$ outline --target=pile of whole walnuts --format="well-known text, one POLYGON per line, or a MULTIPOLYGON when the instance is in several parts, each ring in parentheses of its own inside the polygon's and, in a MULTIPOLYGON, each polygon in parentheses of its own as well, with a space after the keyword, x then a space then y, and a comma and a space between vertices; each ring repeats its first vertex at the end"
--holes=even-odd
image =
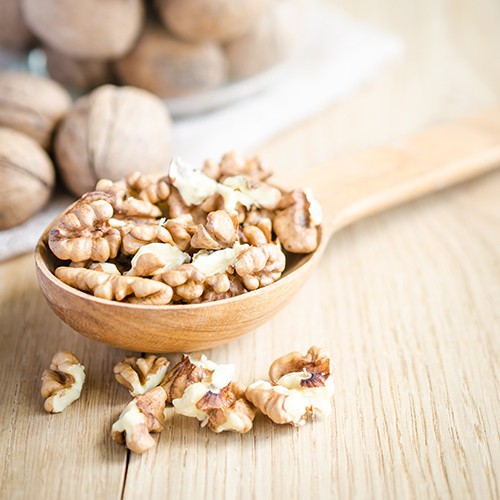
POLYGON ((44 49, 47 59, 47 70, 54 79, 78 91, 86 91, 106 83, 120 83, 144 88, 164 98, 169 98, 197 93, 216 88, 228 82, 252 76, 284 60, 294 51, 301 22, 302 0, 78 0, 1 0, 0 5, 0 46, 18 50, 25 50, 38 45, 44 49))
POLYGON ((164 305, 174 303, 196 303, 225 299, 272 284, 279 279, 287 264, 284 250, 294 253, 310 253, 318 247, 321 209, 308 190, 299 189, 285 193, 267 182, 270 173, 258 158, 244 158, 233 152, 223 156, 220 162, 206 161, 202 168, 194 168, 178 159, 172 161, 167 175, 155 177, 136 172, 117 182, 101 179, 94 190, 85 194, 67 211, 57 219, 48 234, 48 245, 62 265, 55 269, 55 276, 66 284, 100 298, 147 305, 164 305))
MULTIPOLYGON (((143 453, 156 445, 150 433, 162 432, 167 414, 167 405, 173 406, 175 413, 196 419, 216 433, 227 431, 246 433, 252 429, 257 409, 275 423, 300 426, 317 414, 328 415, 332 412, 331 401, 334 391, 332 374, 333 370, 330 356, 323 348, 312 346, 305 356, 298 352, 293 352, 274 360, 269 369, 269 381, 258 380, 248 386, 234 380, 235 365, 229 364, 218 364, 203 356, 185 356, 168 372, 170 362, 164 357, 153 355, 141 357, 128 357, 114 367, 115 379, 127 388, 133 397, 112 426, 111 435, 118 444, 125 444, 132 452, 143 453)), ((41 393, 45 400, 44 407, 47 412, 60 413, 80 397, 85 379, 84 368, 73 354, 67 351, 60 351, 53 357, 50 369, 43 372, 41 393)))
POLYGON ((142 89, 105 85, 72 102, 70 94, 56 81, 26 72, 6 71, 0 73, 0 231, 22 223, 40 210, 50 197, 56 178, 56 169, 62 181, 72 193, 79 196, 92 189, 99 178, 119 179, 138 169, 145 173, 163 171, 171 158, 171 118, 166 106, 158 97, 142 89))

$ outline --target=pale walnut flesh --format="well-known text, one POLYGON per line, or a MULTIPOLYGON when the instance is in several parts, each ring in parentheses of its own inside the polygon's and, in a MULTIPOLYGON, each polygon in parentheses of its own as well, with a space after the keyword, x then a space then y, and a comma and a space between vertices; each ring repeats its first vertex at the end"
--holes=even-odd
POLYGON ((255 411, 253 407, 244 397, 245 388, 240 384, 232 381, 234 370, 234 365, 216 365, 214 371, 199 382, 189 385, 184 391, 181 397, 173 400, 175 412, 185 416, 197 418, 201 423, 202 427, 207 426, 213 431, 219 433, 227 430, 240 433, 247 433, 252 427, 252 423, 255 416, 255 411))
POLYGON ((176 246, 165 243, 152 243, 141 247, 132 259, 131 263, 132 267, 127 273, 127 276, 138 276, 143 277, 159 275, 173 268, 180 266, 189 259, 189 255, 184 253, 176 246))
POLYGON ((293 352, 274 361, 270 367, 269 374, 270 379, 273 383, 291 390, 299 391, 309 402, 314 413, 330 414, 332 410, 331 407, 331 398, 333 395, 334 389, 332 373, 334 372, 330 355, 323 349, 314 345, 308 351, 305 356, 297 352, 293 352))
POLYGON ((42 375, 42 381, 41 396, 45 398, 44 409, 50 413, 60 413, 80 397, 81 392, 85 379, 85 375, 84 368, 74 354, 68 351, 60 351, 55 354, 50 365, 50 369, 44 371, 42 375))
POLYGON ((143 394, 159 385, 163 380, 168 370, 169 362, 165 357, 158 357, 154 355, 148 355, 144 357, 127 357, 121 362, 116 365, 113 370, 117 381, 128 389, 132 396, 137 396, 143 394))
POLYGON ((127 448, 136 453, 141 454, 147 451, 155 446, 155 441, 149 433, 162 432, 165 418, 164 414, 166 398, 166 393, 162 387, 157 387, 152 389, 144 394, 137 396, 127 405, 120 415, 117 421, 112 426, 111 433, 113 440, 119 444, 125 444, 127 448))
POLYGON ((274 422, 278 424, 290 424, 296 426, 300 426, 304 424, 312 410, 310 403, 300 392, 294 390, 290 390, 280 386, 274 386, 265 381, 256 381, 248 387, 245 393, 246 399, 274 422))
POLYGON ((318 227, 311 216, 310 210, 311 204, 307 197, 305 192, 301 190, 296 190, 283 196, 278 207, 278 211, 273 221, 273 228, 281 243, 286 250, 293 253, 311 253, 318 247, 319 241, 319 232, 318 227))
POLYGON ((106 200, 98 200, 90 202, 79 202, 56 223, 49 233, 48 242, 51 250, 60 260, 70 260, 74 262, 81 262, 89 260, 103 262, 116 256, 120 247, 121 239, 120 232, 109 225, 109 220, 113 217, 114 211, 112 206, 106 200))
POLYGON ((322 348, 313 345, 304 356, 296 351, 279 358, 272 363, 269 372, 271 383, 263 381, 258 381, 252 384, 247 388, 246 397, 251 402, 272 420, 277 423, 282 424, 302 425, 309 418, 317 414, 329 415, 332 411, 331 400, 333 393, 332 363, 329 354, 322 348))
POLYGON ((83 268, 60 267, 55 270, 56 277, 67 284, 82 291, 90 293, 96 297, 112 300, 122 301, 126 299, 132 302, 162 305, 170 303, 172 296, 172 289, 163 283, 139 277, 119 276, 83 268))

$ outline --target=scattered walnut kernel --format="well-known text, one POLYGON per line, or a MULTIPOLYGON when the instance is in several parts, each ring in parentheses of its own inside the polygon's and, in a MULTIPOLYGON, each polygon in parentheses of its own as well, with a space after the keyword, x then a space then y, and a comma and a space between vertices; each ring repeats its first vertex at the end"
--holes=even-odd
POLYGON ((121 362, 116 365, 113 370, 117 381, 127 388, 132 396, 137 396, 143 394, 152 389, 160 385, 166 374, 170 362, 164 357, 158 357, 154 355, 148 355, 144 357, 127 357, 121 362))
POLYGON ((226 299, 270 285, 280 278, 286 267, 286 252, 307 253, 314 251, 318 246, 321 209, 307 189, 284 193, 267 182, 270 173, 257 158, 244 158, 231 151, 217 163, 208 160, 202 168, 194 168, 177 158, 172 160, 168 174, 157 178, 136 172, 117 182, 101 179, 96 186, 96 190, 85 194, 75 205, 55 223, 49 234, 49 247, 60 260, 70 261, 65 266, 84 268, 77 273, 72 271, 58 271, 67 284, 102 298, 145 304, 196 303, 226 299), (101 271, 101 275, 91 274, 85 271, 101 271), (133 277, 144 281, 130 281, 133 277))
POLYGON ((166 393, 162 387, 157 387, 152 389, 144 394, 137 396, 127 405, 120 415, 117 421, 113 424, 111 433, 113 440, 119 444, 125 444, 127 448, 136 453, 141 454, 155 446, 155 441, 149 433, 157 433, 162 431, 165 418, 164 412, 166 397, 166 393))
POLYGON ((84 366, 79 361, 74 354, 68 351, 59 351, 54 356, 51 362, 50 369, 44 371, 42 375, 42 381, 41 396, 45 398, 44 409, 50 413, 60 413, 80 397, 81 392, 85 379, 84 366))
POLYGON ((246 401, 244 397, 245 388, 240 384, 232 381, 234 370, 234 365, 216 365, 215 369, 201 380, 188 386, 184 391, 181 397, 172 401, 175 411, 181 415, 198 418, 202 427, 207 426, 214 432, 219 433, 227 430, 240 433, 245 433, 251 430, 255 412, 253 406, 246 401))
POLYGON ((215 369, 217 365, 208 359, 203 355, 198 358, 184 355, 181 361, 170 370, 166 375, 162 383, 162 386, 167 394, 166 399, 167 403, 171 404, 174 399, 181 398, 186 389, 192 384, 200 382, 210 376, 215 369))
MULTIPOLYGON (((211 404, 206 409, 208 417, 206 424, 213 432, 218 433, 225 431, 230 431, 243 434, 249 432, 252 428, 256 412, 254 406, 245 399, 245 386, 238 382, 231 382, 226 388, 221 391, 224 395, 223 399, 218 399, 219 404, 211 404)), ((209 400, 204 398, 199 404, 201 409, 204 409, 209 400)))
POLYGON ((274 422, 280 424, 291 424, 297 426, 303 425, 311 411, 311 407, 308 401, 300 392, 287 389, 281 386, 274 386, 267 382, 262 380, 258 380, 249 386, 245 393, 246 398, 257 408, 270 418, 274 422))
POLYGON ((290 423, 294 425, 301 425, 310 417, 317 413, 326 414, 331 414, 331 398, 333 394, 333 386, 331 358, 326 351, 313 345, 305 356, 297 352, 293 352, 274 361, 269 369, 269 376, 273 385, 264 381, 258 381, 250 385, 246 392, 246 398, 276 423, 290 423))

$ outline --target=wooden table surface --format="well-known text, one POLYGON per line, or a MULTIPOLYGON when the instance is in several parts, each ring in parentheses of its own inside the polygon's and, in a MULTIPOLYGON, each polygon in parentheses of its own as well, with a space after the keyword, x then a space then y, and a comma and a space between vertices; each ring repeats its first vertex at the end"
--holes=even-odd
MULTIPOLYGON (((277 356, 315 344, 329 348, 335 363, 336 394, 333 415, 298 429, 273 425, 263 418, 257 418, 254 431, 246 435, 215 435, 191 419, 170 415, 155 449, 142 456, 130 454, 110 440, 110 426, 130 397, 113 379, 112 368, 126 353, 88 340, 71 331, 52 314, 37 287, 32 254, 0 264, 0 458, 0 499, 227 498, 398 498, 499 498, 500 478, 498 354, 500 333, 500 171, 361 222, 336 235, 311 280, 290 305, 265 326, 227 345, 205 353, 216 361, 236 363, 240 380, 246 383, 266 375, 269 363, 277 356), (88 380, 80 400, 59 416, 44 413, 40 393, 40 375, 60 347, 74 351, 86 366, 88 380)), ((407 42, 406 57, 365 88, 320 115, 272 140, 260 152, 278 168, 301 168, 325 162, 339 154, 359 150, 500 101, 500 3, 496 0, 422 0, 413 3, 394 0, 336 0, 335 4, 376 25, 400 34, 407 42)))

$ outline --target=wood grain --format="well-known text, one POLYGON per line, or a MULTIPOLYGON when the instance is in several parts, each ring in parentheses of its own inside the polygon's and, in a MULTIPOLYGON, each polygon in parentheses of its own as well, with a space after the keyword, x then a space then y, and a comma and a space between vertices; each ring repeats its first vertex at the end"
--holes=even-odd
MULTIPOLYGON (((253 333, 207 353, 219 362, 236 362, 243 383, 265 375, 270 361, 279 355, 315 343, 327 347, 335 358, 337 387, 334 416, 299 429, 276 427, 259 417, 253 433, 245 436, 217 436, 178 415, 169 420, 155 450, 141 457, 131 456, 109 440, 109 426, 129 397, 112 379, 112 366, 125 352, 94 343, 71 332, 50 311, 37 287, 32 254, 0 264, 0 454, 3 458, 0 474, 0 499, 107 498, 380 498, 500 499, 500 443, 498 362, 500 346, 500 173, 490 175, 383 214, 343 230, 332 239, 319 268, 293 302, 267 324, 253 333), (55 351, 61 347, 73 349, 87 367, 88 382, 81 399, 61 415, 43 415, 38 379, 55 351)), ((399 32, 408 42, 407 58, 366 89, 269 143, 263 150, 269 162, 292 169, 324 163, 339 154, 349 153, 421 129, 427 124, 458 117, 500 100, 500 82, 490 47, 500 47, 497 0, 422 0, 411 5, 394 0, 335 0, 337 4, 379 26, 399 32)))

